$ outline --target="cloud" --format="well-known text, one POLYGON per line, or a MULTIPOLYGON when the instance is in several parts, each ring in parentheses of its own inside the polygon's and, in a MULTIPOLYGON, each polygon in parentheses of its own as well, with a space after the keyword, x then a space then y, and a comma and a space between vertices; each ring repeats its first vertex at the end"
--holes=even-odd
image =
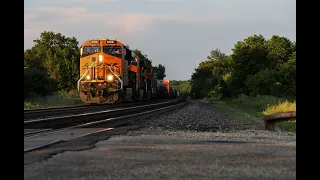
POLYGON ((184 0, 143 0, 141 1, 147 4, 173 4, 184 3, 184 0))
POLYGON ((85 8, 35 8, 30 10, 26 10, 24 18, 25 24, 25 36, 31 36, 40 31, 43 31, 47 29, 53 30, 66 28, 67 26, 72 27, 76 30, 89 27, 91 28, 103 28, 120 33, 127 34, 132 34, 137 32, 146 30, 149 26, 159 21, 174 20, 182 21, 187 20, 185 21, 191 20, 192 16, 174 13, 162 14, 133 13, 118 14, 107 12, 92 12, 85 8))
POLYGON ((144 34, 150 27, 157 26, 162 29, 168 29, 174 23, 182 22, 191 24, 195 26, 206 24, 212 24, 253 23, 272 22, 285 23, 289 21, 295 20, 291 15, 292 13, 283 14, 280 7, 278 7, 277 13, 270 13, 270 8, 259 9, 262 5, 266 6, 266 4, 253 4, 254 8, 248 9, 246 4, 239 3, 231 5, 230 2, 222 4, 217 4, 217 2, 204 0, 201 4, 188 0, 138 0, 134 2, 131 0, 94 0, 90 1, 84 0, 71 0, 67 2, 60 0, 50 1, 28 0, 26 2, 24 16, 24 29, 25 41, 31 41, 39 36, 42 31, 49 31, 60 32, 69 36, 74 36, 78 38, 92 38, 92 36, 108 36, 119 37, 119 39, 128 38, 135 38, 137 34, 144 34), (170 8, 163 8, 162 4, 176 4, 170 8), (149 3, 158 8, 148 8, 149 3), (113 3, 118 3, 114 6, 109 7, 113 3), (187 10, 192 7, 192 13, 187 10), (202 8, 212 9, 209 11, 202 8), (60 8, 63 3, 64 8, 60 8), (258 11, 252 15, 253 11, 258 11))
POLYGON ((26 1, 25 2, 25 7, 35 6, 48 7, 52 7, 56 6, 57 7, 61 7, 63 4, 63 7, 72 7, 85 6, 83 5, 90 6, 107 6, 112 5, 121 6, 126 5, 131 7, 136 5, 140 6, 161 5, 181 5, 187 2, 189 0, 133 0, 82 0, 67 0, 69 1, 63 0, 46 1, 44 0, 28 0, 26 1))
MULTIPOLYGON (((79 26, 91 26, 99 24, 99 26, 106 28, 114 28, 124 33, 133 33, 137 31, 142 31, 146 29, 151 25, 160 21, 182 21, 192 23, 221 23, 244 22, 254 22, 258 19, 245 12, 233 12, 221 10, 213 12, 196 12, 192 13, 184 12, 175 12, 149 13, 135 12, 121 13, 105 11, 90 11, 86 8, 32 8, 34 9, 25 10, 25 26, 30 26, 46 24, 53 26, 70 25, 78 27, 79 26)), ((259 22, 268 21, 275 21, 282 22, 288 20, 284 17, 272 18, 269 16, 259 17, 259 22)), ((144 0, 150 2, 174 2, 180 0, 144 0)), ((94 0, 97 1, 106 1, 104 0, 94 0)), ((106 0, 109 1, 118 1, 116 0, 106 0)))
POLYGON ((69 34, 69 36, 88 36, 82 38, 92 38, 93 35, 98 36, 106 36, 125 38, 133 35, 138 32, 142 32, 149 28, 153 24, 158 21, 164 20, 177 19, 173 16, 169 16, 165 14, 157 14, 135 13, 118 14, 109 12, 92 12, 85 8, 32 8, 34 9, 25 10, 24 22, 24 31, 25 41, 31 42, 39 36, 41 32, 46 31, 60 32, 65 35, 69 34))

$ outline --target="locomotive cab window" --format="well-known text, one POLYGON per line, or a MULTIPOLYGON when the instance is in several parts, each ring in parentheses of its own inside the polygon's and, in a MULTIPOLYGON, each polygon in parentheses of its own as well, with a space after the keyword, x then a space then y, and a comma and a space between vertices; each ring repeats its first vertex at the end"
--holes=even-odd
POLYGON ((101 52, 101 47, 99 46, 84 46, 83 49, 82 55, 84 56, 92 54, 101 52))
POLYGON ((105 46, 103 47, 103 51, 104 53, 113 54, 122 54, 123 50, 122 52, 122 47, 120 46, 105 46))

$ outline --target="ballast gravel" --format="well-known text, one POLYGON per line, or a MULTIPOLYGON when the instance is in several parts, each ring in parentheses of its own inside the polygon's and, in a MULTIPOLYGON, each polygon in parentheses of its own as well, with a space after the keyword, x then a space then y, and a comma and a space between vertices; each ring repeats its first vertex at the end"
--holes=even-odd
POLYGON ((134 123, 139 124, 147 130, 151 128, 158 128, 160 127, 167 130, 194 130, 199 131, 220 132, 224 132, 238 130, 246 130, 248 129, 263 130, 263 121, 258 119, 253 120, 249 118, 245 121, 242 121, 230 118, 226 115, 222 113, 216 108, 214 104, 207 103, 198 101, 190 101, 184 107, 174 111, 163 114, 159 116, 150 118, 146 120, 144 119, 134 123))

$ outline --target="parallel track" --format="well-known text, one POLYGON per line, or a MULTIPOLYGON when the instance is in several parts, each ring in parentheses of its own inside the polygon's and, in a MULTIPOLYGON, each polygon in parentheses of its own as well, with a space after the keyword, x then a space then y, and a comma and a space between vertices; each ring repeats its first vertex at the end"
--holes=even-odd
POLYGON ((35 119, 49 117, 61 115, 74 114, 97 111, 113 109, 123 107, 130 107, 148 104, 152 103, 163 102, 170 100, 168 99, 163 99, 161 100, 147 101, 127 102, 119 104, 112 104, 114 105, 106 104, 99 104, 89 105, 73 106, 69 107, 53 108, 42 109, 28 110, 24 110, 24 120, 26 121, 31 119, 35 119))
POLYGON ((163 107, 158 107, 154 109, 150 109, 148 108, 141 112, 136 112, 131 114, 110 118, 97 120, 72 126, 69 126, 65 128, 55 129, 50 129, 40 130, 36 132, 32 133, 25 133, 24 138, 27 142, 32 143, 25 147, 24 152, 28 152, 46 147, 51 145, 68 141, 86 136, 113 129, 113 127, 116 127, 120 125, 124 125, 130 122, 140 119, 148 118, 160 114, 176 109, 185 105, 186 104, 185 100, 178 100, 171 103, 167 103, 167 105, 163 107), (100 130, 88 132, 83 134, 79 134, 73 137, 68 136, 64 137, 61 137, 62 134, 68 133, 77 132, 76 128, 96 128, 100 128, 100 130), (46 140, 46 138, 43 139, 38 143, 33 144, 43 137, 52 137, 56 136, 56 138, 51 139, 49 138, 50 141, 46 140), (60 132, 60 138, 58 137, 60 132))
POLYGON ((185 99, 177 99, 179 100, 161 102, 159 103, 154 103, 146 105, 143 105, 131 107, 125 107, 94 112, 71 115, 53 117, 40 119, 28 120, 24 121, 24 128, 27 129, 41 129, 45 128, 56 129, 79 125, 83 123, 89 123, 95 121, 104 120, 102 119, 114 118, 122 116, 129 115, 146 112, 147 111, 154 110, 179 103, 185 101, 185 99))

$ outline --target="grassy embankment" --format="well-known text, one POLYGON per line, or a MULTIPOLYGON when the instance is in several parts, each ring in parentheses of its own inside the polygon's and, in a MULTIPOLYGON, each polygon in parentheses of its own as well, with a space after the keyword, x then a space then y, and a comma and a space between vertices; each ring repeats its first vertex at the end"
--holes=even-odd
POLYGON ((81 101, 77 92, 72 91, 67 93, 65 92, 59 92, 47 97, 37 97, 31 98, 24 100, 24 108, 25 110, 30 109, 47 108, 60 107, 68 106, 83 105, 82 101, 81 101))
MULTIPOLYGON (((217 108, 228 115, 230 117, 236 119, 243 120, 247 120, 251 121, 257 118, 262 121, 264 115, 267 115, 279 112, 294 111, 296 110, 296 104, 295 100, 291 99, 278 98, 271 96, 259 96, 255 97, 243 96, 238 97, 240 98, 232 99, 226 99, 222 101, 216 101, 211 99, 210 102, 216 104, 217 108)), ((281 129, 285 131, 296 132, 296 121, 279 122, 275 124, 281 129)))

